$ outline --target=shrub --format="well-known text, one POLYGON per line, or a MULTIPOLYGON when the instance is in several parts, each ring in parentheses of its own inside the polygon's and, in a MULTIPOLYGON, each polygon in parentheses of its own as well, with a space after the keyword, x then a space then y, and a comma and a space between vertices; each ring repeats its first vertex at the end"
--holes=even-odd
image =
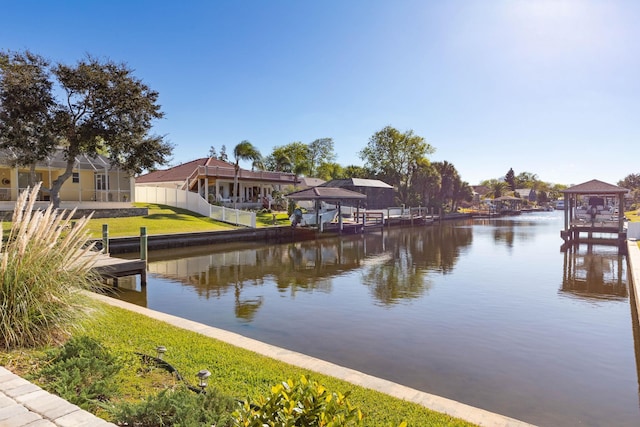
POLYGON ((329 427, 361 425, 363 415, 359 409, 351 405, 347 399, 349 393, 330 392, 322 385, 314 381, 309 381, 303 375, 298 383, 290 379, 273 387, 268 397, 261 396, 254 402, 246 401, 234 414, 235 426, 251 427, 274 426, 324 426, 329 427))
POLYGON ((155 395, 149 396, 141 402, 131 403, 122 403, 110 409, 111 418, 120 425, 126 425, 139 427, 166 426, 178 425, 183 426, 215 426, 219 427, 232 426, 231 413, 236 404, 233 399, 221 395, 211 388, 207 393, 195 393, 184 386, 180 386, 175 389, 166 389, 155 395))
POLYGON ((88 411, 97 408, 100 402, 104 402, 113 396, 118 390, 116 375, 122 368, 121 362, 94 339, 84 336, 71 338, 64 346, 50 350, 45 356, 49 361, 47 366, 40 372, 41 380, 46 384, 45 388, 88 411))
POLYGON ((8 349, 53 343, 58 336, 68 334, 78 316, 83 313, 81 302, 87 300, 78 290, 91 288, 96 282, 90 270, 92 246, 86 246, 87 239, 85 229, 88 218, 84 217, 78 221, 75 227, 70 227, 70 219, 74 212, 68 213, 54 211, 51 205, 44 211, 34 210, 34 205, 40 187, 40 183, 30 191, 23 192, 17 200, 13 214, 13 222, 7 238, 0 243, 0 346, 8 349))

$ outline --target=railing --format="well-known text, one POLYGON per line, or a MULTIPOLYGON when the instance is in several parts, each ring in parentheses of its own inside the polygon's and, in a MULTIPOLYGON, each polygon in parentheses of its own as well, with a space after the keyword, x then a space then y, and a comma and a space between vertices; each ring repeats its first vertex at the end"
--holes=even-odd
POLYGON ((136 198, 136 202, 154 203, 177 207, 201 214, 216 220, 246 227, 256 228, 256 213, 245 211, 219 206, 211 205, 203 198, 199 194, 179 189, 173 189, 165 187, 142 186, 138 185, 135 192, 136 198))

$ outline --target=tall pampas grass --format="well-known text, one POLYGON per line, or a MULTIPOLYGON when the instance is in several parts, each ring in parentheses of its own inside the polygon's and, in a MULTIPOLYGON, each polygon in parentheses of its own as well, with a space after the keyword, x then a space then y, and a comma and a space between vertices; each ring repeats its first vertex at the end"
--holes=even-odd
POLYGON ((87 295, 81 291, 98 287, 99 282, 90 269, 97 252, 93 251, 93 245, 89 245, 86 225, 91 216, 80 218, 75 224, 70 221, 76 209, 70 212, 54 210, 51 205, 44 210, 34 210, 34 204, 41 185, 37 185, 21 193, 14 208, 12 226, 7 237, 0 242, 0 347, 9 349, 51 344, 68 336, 82 316, 86 314, 87 295))

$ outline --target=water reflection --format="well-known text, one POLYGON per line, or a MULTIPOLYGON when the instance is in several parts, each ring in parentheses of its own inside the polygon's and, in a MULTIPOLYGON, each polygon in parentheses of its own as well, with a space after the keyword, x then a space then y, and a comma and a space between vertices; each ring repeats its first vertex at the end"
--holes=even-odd
POLYGON ((377 304, 391 305, 422 296, 430 287, 429 272, 437 271, 445 274, 452 272, 463 248, 468 247, 472 241, 472 230, 468 227, 443 226, 439 227, 425 227, 414 233, 407 233, 398 229, 385 230, 382 234, 369 234, 339 238, 330 238, 270 246, 258 245, 230 248, 226 245, 218 246, 214 250, 202 248, 158 252, 151 256, 148 269, 150 274, 175 280, 194 289, 200 297, 207 299, 220 297, 230 292, 235 295, 236 317, 250 322, 264 302, 263 296, 243 297, 243 292, 247 286, 254 288, 262 286, 266 280, 274 281, 279 292, 294 297, 299 292, 332 292, 333 278, 354 271, 360 271, 363 285, 369 287, 377 304), (207 250, 205 254, 193 254, 207 250))
POLYGON ((585 244, 569 246, 564 253, 564 272, 561 291, 572 296, 587 299, 609 299, 626 300, 629 295, 626 282, 626 262, 624 257, 618 254, 618 248, 599 245, 585 244))

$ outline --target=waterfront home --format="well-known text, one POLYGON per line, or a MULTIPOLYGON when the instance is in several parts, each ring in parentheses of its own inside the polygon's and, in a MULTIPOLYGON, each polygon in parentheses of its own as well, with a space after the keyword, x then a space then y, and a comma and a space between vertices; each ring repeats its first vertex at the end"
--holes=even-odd
MULTIPOLYGON (((59 194, 61 201, 60 207, 66 209, 77 207, 89 209, 114 208, 121 206, 130 206, 133 199, 134 181, 132 176, 127 172, 111 165, 107 157, 99 155, 92 157, 83 155, 76 158, 72 176, 65 181, 60 190, 59 194)), ((5 150, 0 150, 0 210, 12 210, 19 193, 28 187, 30 171, 28 167, 20 167, 13 164, 11 151, 5 150)), ((43 161, 35 163, 35 182, 42 182, 42 187, 38 195, 38 205, 46 206, 51 200, 49 190, 54 180, 64 173, 67 163, 62 150, 58 150, 43 161)))
POLYGON ((136 187, 161 187, 177 190, 184 190, 197 193, 211 203, 240 208, 255 208, 268 207, 275 192, 281 192, 288 186, 294 186, 298 181, 296 174, 281 172, 258 171, 239 169, 237 178, 238 182, 238 191, 236 192, 235 183, 235 168, 233 164, 214 158, 200 158, 168 169, 154 171, 136 178, 135 183, 136 187))

